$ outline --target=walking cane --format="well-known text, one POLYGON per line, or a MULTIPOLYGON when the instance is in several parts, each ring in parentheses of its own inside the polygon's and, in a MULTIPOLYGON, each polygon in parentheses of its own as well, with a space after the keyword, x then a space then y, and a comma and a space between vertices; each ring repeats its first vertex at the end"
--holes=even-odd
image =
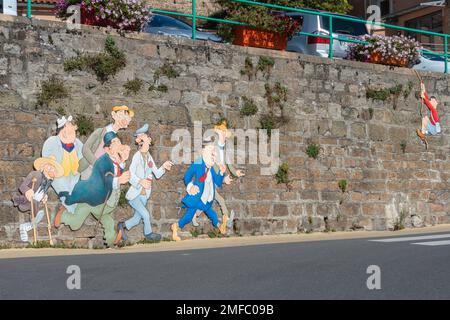
POLYGON ((54 244, 52 239, 51 230, 51 226, 50 217, 49 215, 47 203, 44 204, 44 205, 47 218, 48 224, 48 228, 47 226, 48 232, 50 245, 53 246, 54 244))
MULTIPOLYGON (((34 199, 32 198, 30 202, 31 204, 31 210, 32 222, 33 228, 34 240, 33 244, 36 244, 37 242, 37 232, 35 222, 34 204, 34 199)), ((31 188, 34 192, 35 183, 36 185, 37 180, 34 176, 32 179, 32 186, 31 188)))

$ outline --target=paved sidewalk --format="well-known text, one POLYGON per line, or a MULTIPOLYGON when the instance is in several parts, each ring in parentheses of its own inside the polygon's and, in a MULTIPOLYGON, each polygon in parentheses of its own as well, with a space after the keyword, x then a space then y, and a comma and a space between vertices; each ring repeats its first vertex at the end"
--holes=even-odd
POLYGON ((115 249, 54 249, 50 248, 36 249, 6 249, 0 250, 0 259, 5 259, 35 257, 63 256, 86 255, 111 254, 137 253, 142 252, 155 252, 187 250, 235 247, 269 244, 290 243, 314 241, 323 241, 352 239, 371 238, 390 237, 410 235, 415 235, 444 232, 450 232, 450 224, 414 229, 407 229, 395 232, 389 231, 364 231, 342 232, 300 234, 253 236, 221 238, 207 239, 198 239, 186 240, 178 242, 162 242, 153 244, 137 245, 115 249))

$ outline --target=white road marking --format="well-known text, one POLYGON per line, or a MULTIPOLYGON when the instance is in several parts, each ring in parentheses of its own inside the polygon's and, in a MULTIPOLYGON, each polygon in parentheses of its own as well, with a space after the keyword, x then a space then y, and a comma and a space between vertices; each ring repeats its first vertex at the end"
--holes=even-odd
POLYGON ((450 240, 445 240, 441 241, 435 241, 427 242, 415 243, 411 243, 414 245, 433 246, 437 246, 450 245, 450 240))
POLYGON ((413 237, 399 237, 383 239, 374 240, 370 240, 368 241, 377 242, 382 242, 386 243, 397 242, 416 241, 439 239, 450 238, 450 234, 442 234, 438 235, 419 236, 413 237))

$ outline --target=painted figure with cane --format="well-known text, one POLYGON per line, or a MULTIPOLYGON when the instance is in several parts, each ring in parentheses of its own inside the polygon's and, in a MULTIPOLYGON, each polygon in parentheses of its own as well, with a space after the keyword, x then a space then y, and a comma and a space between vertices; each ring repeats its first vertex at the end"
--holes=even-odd
POLYGON ((47 215, 48 231, 50 244, 52 244, 50 217, 48 213, 47 203, 48 199, 48 191, 53 181, 64 175, 64 169, 56 160, 54 156, 37 158, 34 162, 34 167, 36 170, 30 172, 19 187, 20 195, 14 197, 13 200, 14 204, 22 212, 31 212, 31 221, 20 225, 20 236, 22 241, 28 242, 28 231, 34 228, 34 244, 37 240, 37 235, 36 226, 40 223, 44 216, 44 211, 38 211, 39 203, 43 204, 45 208, 45 214, 47 215))
POLYGON ((130 178, 130 172, 122 169, 124 167, 123 163, 128 159, 130 151, 130 147, 122 144, 116 133, 112 132, 107 132, 104 137, 104 148, 106 153, 95 162, 91 175, 89 179, 79 181, 75 186, 71 194, 65 193, 59 195, 66 197, 66 203, 70 205, 77 204, 74 214, 70 214, 67 210, 56 215, 54 223, 57 229, 62 224, 69 226, 72 231, 80 229, 89 215, 92 214, 102 224, 104 231, 104 239, 107 246, 116 245, 122 238, 122 233, 120 229, 116 231, 115 226, 115 222, 112 215, 118 204, 120 197, 120 186, 129 182, 130 178))

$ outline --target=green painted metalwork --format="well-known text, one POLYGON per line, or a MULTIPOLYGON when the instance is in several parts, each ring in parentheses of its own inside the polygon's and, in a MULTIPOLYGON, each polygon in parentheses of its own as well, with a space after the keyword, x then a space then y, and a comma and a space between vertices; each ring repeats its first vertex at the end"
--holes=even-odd
MULTIPOLYGON (((333 60, 333 40, 337 39, 337 40, 345 42, 367 44, 367 42, 353 39, 334 37, 332 32, 333 24, 333 19, 339 19, 343 20, 363 23, 369 25, 384 27, 388 29, 392 29, 434 36, 443 38, 444 42, 444 54, 438 53, 423 51, 436 56, 445 57, 445 73, 448 73, 448 60, 449 56, 448 49, 448 39, 449 35, 430 31, 415 29, 399 26, 387 24, 375 21, 368 21, 356 18, 339 15, 326 12, 282 6, 268 3, 264 3, 248 0, 230 0, 234 2, 265 7, 285 11, 297 12, 307 14, 311 14, 330 18, 329 19, 330 29, 329 35, 309 34, 311 33, 301 32, 297 33, 297 35, 310 36, 329 39, 330 41, 330 47, 329 58, 333 60)), ((194 26, 194 20, 198 19, 228 24, 241 25, 247 25, 247 24, 231 20, 213 18, 191 14, 180 13, 172 11, 162 10, 152 10, 152 12, 157 13, 188 17, 193 19, 193 28, 194 26)), ((197 0, 191 0, 194 2, 197 0)))
POLYGON ((27 0, 27 17, 31 19, 32 18, 31 13, 32 3, 31 5, 31 0, 27 0))
POLYGON ((334 43, 333 30, 333 16, 329 16, 329 51, 329 58, 332 59, 333 59, 333 47, 334 43))
POLYGON ((197 23, 196 10, 196 0, 192 0, 192 37, 195 42, 196 38, 196 27, 197 23))

